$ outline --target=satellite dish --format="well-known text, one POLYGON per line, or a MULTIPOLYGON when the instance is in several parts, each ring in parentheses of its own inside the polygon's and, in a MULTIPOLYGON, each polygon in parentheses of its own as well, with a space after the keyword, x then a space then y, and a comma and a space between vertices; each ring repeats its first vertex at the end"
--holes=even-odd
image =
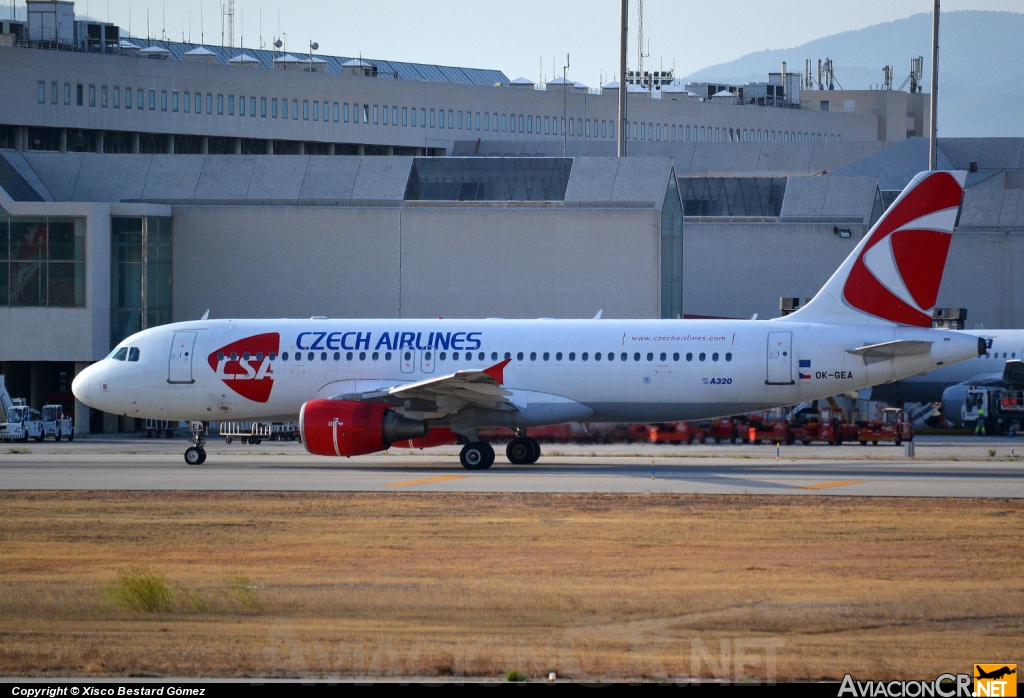
POLYGON ((319 48, 319 44, 316 42, 312 42, 311 45, 311 49, 314 50, 318 50, 319 48))
POLYGON ((283 46, 283 42, 279 39, 277 39, 274 43, 275 48, 280 48, 283 46))

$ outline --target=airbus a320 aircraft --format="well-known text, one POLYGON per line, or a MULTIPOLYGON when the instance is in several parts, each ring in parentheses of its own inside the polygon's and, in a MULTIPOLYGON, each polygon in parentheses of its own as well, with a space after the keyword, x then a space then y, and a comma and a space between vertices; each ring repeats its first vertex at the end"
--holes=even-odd
POLYGON ((223 420, 281 421, 299 419, 302 442, 310 453, 327 456, 351 456, 381 451, 398 440, 461 440, 461 464, 468 469, 486 469, 494 463, 494 449, 477 435, 482 428, 511 427, 519 434, 506 447, 510 462, 524 465, 538 460, 541 447, 527 435, 528 427, 574 421, 662 422, 726 416, 812 400, 888 382, 984 354, 985 340, 964 334, 930 329, 930 310, 935 303, 962 194, 964 172, 926 172, 917 176, 812 300, 795 314, 773 321, 691 320, 327 320, 208 320, 175 323, 142 331, 121 342, 107 358, 87 368, 72 383, 75 396, 90 407, 131 417, 190 421, 194 445, 185 452, 186 463, 202 464, 208 422, 223 420))

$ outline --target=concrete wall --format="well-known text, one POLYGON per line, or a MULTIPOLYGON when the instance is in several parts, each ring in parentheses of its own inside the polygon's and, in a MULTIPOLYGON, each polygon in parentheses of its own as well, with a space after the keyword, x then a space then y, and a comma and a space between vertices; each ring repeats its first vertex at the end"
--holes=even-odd
POLYGON ((656 209, 532 207, 424 205, 388 208, 324 207, 174 207, 174 320, 198 318, 209 308, 213 317, 307 317, 317 315, 337 317, 590 317, 603 307, 606 317, 660 317, 660 214, 656 209))
MULTIPOLYGON (((275 140, 334 142, 451 149, 455 140, 562 142, 562 133, 524 133, 510 130, 476 129, 476 114, 522 115, 561 120, 564 108, 571 118, 601 122, 615 121, 618 103, 614 93, 601 95, 555 90, 546 91, 258 69, 165 60, 0 47, 0 72, 4 77, 0 103, 0 124, 275 140), (275 99, 371 105, 371 123, 322 121, 266 118, 246 116, 216 114, 217 95, 254 96, 258 98, 275 99), (466 112, 474 115, 473 128, 443 127, 405 126, 372 122, 372 105, 398 106, 401 124, 401 108, 466 112), (169 103, 174 91, 214 95, 214 114, 199 114, 160 109, 160 93, 167 90, 169 103), (124 109, 124 88, 145 89, 144 109, 124 109), (122 89, 121 108, 113 108, 113 86, 122 89), (45 81, 45 104, 37 101, 37 82, 45 81), (76 85, 84 85, 84 106, 76 106, 76 85), (89 85, 97 87, 97 106, 89 107, 89 85), (51 104, 50 92, 53 81, 58 85, 58 104, 51 104), (64 83, 72 87, 71 105, 64 105, 64 83), (149 110, 149 89, 156 90, 157 108, 149 110), (108 107, 100 106, 102 86, 108 87, 108 107)), ((843 141, 876 140, 875 114, 850 114, 664 99, 629 95, 629 121, 680 128, 695 127, 821 133, 841 136, 843 141)), ((581 142, 589 137, 575 133, 568 140, 581 142)), ((596 137, 590 139, 614 143, 612 136, 596 137)))

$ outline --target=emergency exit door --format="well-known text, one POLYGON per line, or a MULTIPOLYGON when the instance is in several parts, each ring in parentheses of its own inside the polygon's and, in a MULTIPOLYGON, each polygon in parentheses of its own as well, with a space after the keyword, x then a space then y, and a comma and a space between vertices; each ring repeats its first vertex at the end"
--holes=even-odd
POLYGON ((169 360, 168 383, 194 383, 192 368, 193 353, 196 336, 196 332, 175 332, 173 337, 169 360))
POLYGON ((773 332, 768 334, 767 347, 767 371, 766 384, 775 384, 786 385, 795 383, 792 376, 792 332, 773 332))

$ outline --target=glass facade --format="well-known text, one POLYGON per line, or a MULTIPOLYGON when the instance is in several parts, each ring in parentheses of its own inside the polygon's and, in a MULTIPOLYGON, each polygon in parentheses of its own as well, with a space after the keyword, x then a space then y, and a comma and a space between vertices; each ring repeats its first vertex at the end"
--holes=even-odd
POLYGON ((465 158, 415 158, 410 172, 405 195, 405 200, 446 201, 563 201, 572 166, 572 158, 493 158, 469 157, 465 158))
POLYGON ((661 316, 665 319, 681 319, 683 314, 682 307, 683 283, 683 211, 675 178, 673 177, 669 182, 662 210, 661 241, 661 252, 662 268, 661 279, 662 285, 661 316))
POLYGON ((133 333, 147 328, 171 322, 172 314, 172 243, 172 219, 164 217, 111 217, 112 264, 111 275, 111 348, 133 333))
POLYGON ((0 306, 23 307, 85 307, 85 219, 52 217, 10 217, 0 209, 0 306))
POLYGON ((687 177, 678 179, 685 216, 738 217, 776 217, 780 214, 787 180, 783 178, 760 177, 742 178, 687 177))

